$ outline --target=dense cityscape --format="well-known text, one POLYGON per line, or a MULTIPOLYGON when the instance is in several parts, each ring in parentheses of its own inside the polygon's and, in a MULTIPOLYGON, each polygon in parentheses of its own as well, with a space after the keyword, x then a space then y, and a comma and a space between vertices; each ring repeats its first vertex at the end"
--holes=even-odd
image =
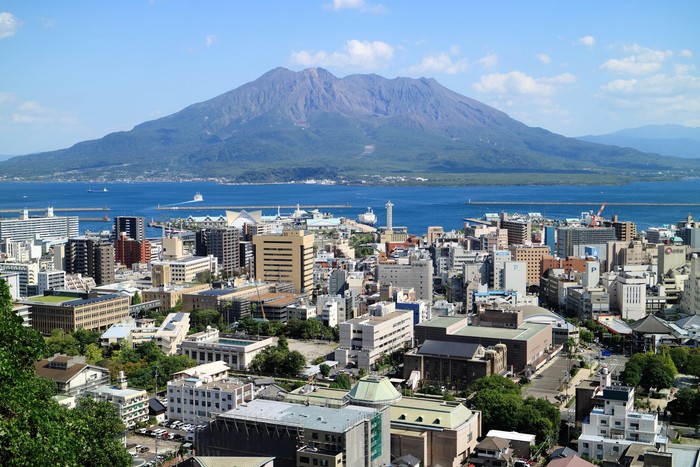
POLYGON ((0 277, 3 289, 2 369, 14 362, 6 382, 3 427, 26 431, 13 444, 0 448, 12 465, 38 465, 53 456, 33 440, 62 436, 17 407, 48 405, 46 423, 75 416, 74 424, 93 423, 89 438, 74 432, 70 442, 100 450, 99 461, 87 447, 62 459, 67 465, 213 465, 217 458, 228 465, 283 466, 339 465, 462 466, 588 465, 592 462, 627 466, 642 453, 649 465, 684 465, 699 455, 695 447, 678 441, 693 436, 700 399, 695 388, 700 369, 696 312, 700 302, 700 226, 690 217, 638 233, 634 222, 604 215, 605 205, 576 219, 546 219, 540 214, 487 213, 480 219, 465 219, 463 229, 450 232, 437 225, 420 234, 394 224, 393 202, 386 202, 386 226, 376 226, 377 215, 370 209, 353 220, 298 208, 290 215, 263 215, 262 211, 231 211, 164 222, 159 238, 146 238, 147 219, 137 216, 116 216, 111 230, 81 233, 79 217, 57 215, 53 212, 0 219, 0 277))

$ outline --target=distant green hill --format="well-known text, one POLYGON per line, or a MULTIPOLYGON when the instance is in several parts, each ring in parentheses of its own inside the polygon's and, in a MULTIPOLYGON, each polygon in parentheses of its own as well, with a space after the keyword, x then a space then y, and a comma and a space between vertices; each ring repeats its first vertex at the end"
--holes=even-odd
POLYGON ((256 80, 210 100, 190 106, 169 116, 140 124, 130 131, 113 133, 97 140, 81 142, 67 149, 12 158, 0 164, 3 176, 30 179, 155 179, 216 178, 239 182, 265 182, 326 178, 348 180, 367 179, 373 175, 423 177, 434 183, 531 183, 535 181, 594 183, 688 172, 693 166, 683 159, 659 157, 634 150, 579 141, 538 128, 530 128, 495 109, 447 89, 431 79, 385 78, 375 75, 351 75, 341 79, 322 69, 308 69, 298 73, 278 67, 256 80))

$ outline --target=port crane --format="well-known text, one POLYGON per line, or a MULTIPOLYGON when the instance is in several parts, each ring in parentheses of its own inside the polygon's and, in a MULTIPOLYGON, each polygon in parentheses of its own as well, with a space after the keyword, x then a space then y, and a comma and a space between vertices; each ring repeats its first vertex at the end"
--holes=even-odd
POLYGON ((602 203, 601 207, 600 208, 597 213, 597 214, 591 216, 591 220, 589 226, 590 227, 596 227, 598 226, 598 222, 601 217, 603 211, 606 206, 606 203, 602 203))

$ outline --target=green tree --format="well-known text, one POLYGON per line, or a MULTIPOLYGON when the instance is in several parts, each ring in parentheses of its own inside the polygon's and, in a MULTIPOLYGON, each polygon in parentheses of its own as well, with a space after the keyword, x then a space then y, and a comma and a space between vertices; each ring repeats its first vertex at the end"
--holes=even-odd
POLYGON ((681 372, 685 372, 685 368, 689 358, 690 354, 690 349, 686 347, 682 346, 674 347, 669 349, 669 353, 677 370, 681 372))
POLYGON ((100 345, 100 333, 96 331, 90 331, 83 328, 79 328, 71 333, 72 337, 78 342, 80 355, 85 355, 85 351, 86 347, 90 344, 100 345))
POLYGON ((349 390, 352 388, 352 382, 347 375, 343 373, 339 373, 336 377, 333 383, 328 386, 331 388, 335 388, 349 390))
POLYGON ((54 329, 51 334, 51 336, 46 338, 46 347, 45 345, 46 356, 52 356, 56 354, 64 354, 74 356, 80 354, 80 343, 72 334, 67 334, 61 329, 54 329))
POLYGON ((139 292, 137 290, 132 297, 131 300, 131 305, 135 305, 143 303, 139 292))
POLYGON ((580 329, 579 332, 580 340, 584 342, 591 343, 594 339, 594 333, 586 329, 580 329))
POLYGON ((206 309, 204 310, 195 310, 190 312, 190 333, 202 332, 209 326, 220 330, 224 329, 224 324, 222 314, 216 310, 206 309))
POLYGON ((126 467, 131 465, 131 458, 116 436, 125 429, 113 406, 109 403, 89 401, 72 410, 59 405, 52 398, 56 390, 56 383, 36 376, 33 363, 45 354, 45 342, 41 335, 34 330, 23 326, 23 320, 14 314, 7 284, 0 279, 0 395, 0 457, 3 465, 18 466, 52 465, 81 466, 99 466, 106 465, 126 467))
POLYGON ((667 404, 667 409, 671 414, 674 419, 697 418, 697 413, 696 409, 698 405, 699 396, 697 391, 695 391, 689 388, 680 388, 676 394, 675 398, 667 404))
POLYGON ((278 344, 278 348, 285 350, 289 350, 289 345, 287 337, 283 335, 281 335, 280 337, 279 335, 277 346, 278 344))
POLYGON ((469 388, 469 392, 474 393, 474 392, 478 393, 487 390, 496 390, 494 391, 510 394, 514 394, 520 396, 522 388, 508 378, 498 375, 489 376, 477 379, 469 388))
POLYGON ((319 366, 319 370, 321 374, 324 378, 327 378, 329 376, 331 369, 332 368, 328 365, 324 363, 323 363, 319 366))
POLYGON ((91 343, 86 346, 85 353, 86 362, 91 365, 95 365, 96 364, 103 359, 103 351, 97 344, 91 343))

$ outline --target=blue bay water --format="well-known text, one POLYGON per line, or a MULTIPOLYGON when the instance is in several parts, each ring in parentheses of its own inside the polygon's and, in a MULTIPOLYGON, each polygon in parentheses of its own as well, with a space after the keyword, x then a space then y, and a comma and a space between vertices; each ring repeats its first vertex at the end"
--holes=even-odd
MULTIPOLYGON (((151 220, 163 220, 168 217, 185 217, 189 215, 224 214, 219 210, 156 211, 158 205, 198 206, 231 205, 241 206, 264 205, 351 205, 347 208, 321 210, 354 219, 371 206, 379 219, 377 225, 385 225, 385 203, 393 201, 393 226, 406 226, 411 233, 422 235, 430 225, 441 225, 447 230, 461 228, 465 217, 479 217, 488 212, 539 212, 549 218, 564 218, 579 217, 582 211, 597 211, 600 203, 700 203, 700 179, 675 182, 644 182, 621 185, 573 186, 403 187, 302 184, 248 185, 225 185, 208 182, 111 183, 105 184, 45 182, 0 182, 0 209, 45 208, 52 205, 61 216, 60 207, 109 207, 109 218, 119 215, 139 215, 151 220), (469 201, 546 201, 598 203, 594 206, 580 205, 468 205, 469 201), (195 204, 190 202, 198 191, 205 200, 195 204)), ((700 219, 700 206, 606 206, 603 215, 608 219, 615 213, 622 220, 636 221, 639 230, 680 221, 690 214, 700 219)), ((96 231, 111 228, 111 224, 102 222, 81 222, 80 229, 96 231)), ((102 217, 104 212, 74 213, 83 217, 102 217)), ((159 229, 149 229, 148 236, 158 236, 159 229)), ((277 209, 267 209, 262 214, 274 215, 277 209)), ((13 213, 2 213, 1 217, 18 217, 13 213)), ((289 214, 291 209, 282 209, 282 214, 289 214)))

